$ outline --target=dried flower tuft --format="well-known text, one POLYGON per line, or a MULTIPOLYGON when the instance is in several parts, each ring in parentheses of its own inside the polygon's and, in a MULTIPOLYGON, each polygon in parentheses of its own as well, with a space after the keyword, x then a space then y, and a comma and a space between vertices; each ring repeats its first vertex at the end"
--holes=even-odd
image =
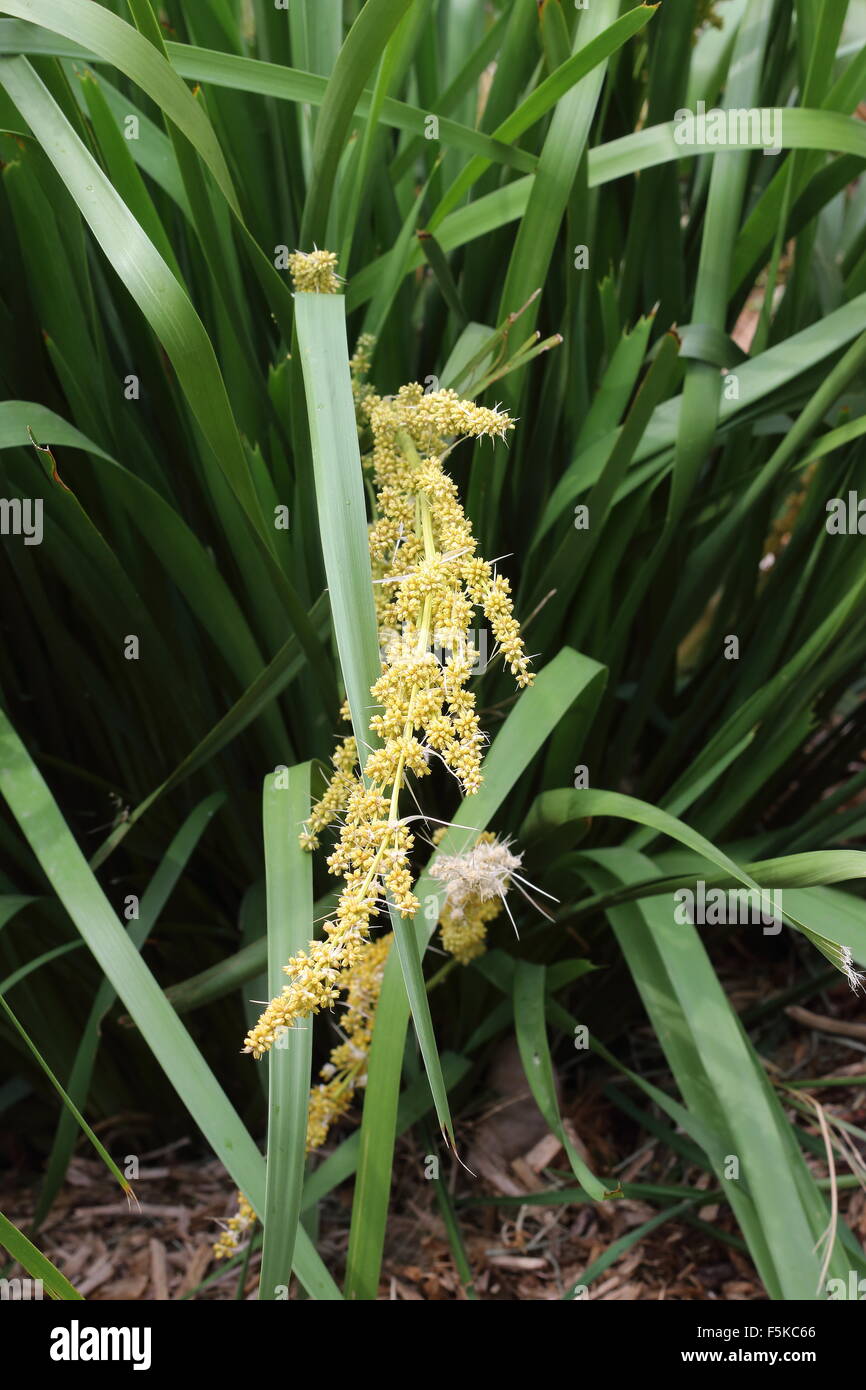
POLYGON ((459 855, 440 855, 430 871, 432 877, 446 884, 446 896, 440 915, 441 938, 444 948, 464 966, 486 950, 486 927, 503 911, 506 896, 511 886, 511 877, 522 865, 522 856, 513 854, 507 844, 488 832, 483 832, 471 849, 459 855))

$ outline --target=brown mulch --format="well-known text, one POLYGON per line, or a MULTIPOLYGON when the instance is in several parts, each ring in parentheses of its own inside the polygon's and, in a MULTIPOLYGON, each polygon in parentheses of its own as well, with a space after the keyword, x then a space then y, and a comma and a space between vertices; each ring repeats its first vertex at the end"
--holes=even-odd
MULTIPOLYGON (((88 1300, 159 1300, 184 1298, 219 1267, 210 1250, 220 1228, 217 1220, 232 1214, 234 1192, 221 1163, 213 1159, 196 1162, 180 1158, 188 1141, 182 1141, 169 1149, 142 1156, 138 1178, 132 1183, 138 1204, 129 1202, 102 1163, 81 1153, 71 1162, 65 1183, 35 1242, 88 1300)), ((9 1175, 0 1191, 0 1208, 25 1231, 35 1203, 36 1192, 9 1191, 9 1175)), ((196 1297, 234 1298, 238 1279, 237 1270, 226 1270, 211 1288, 197 1293, 196 1297)))
MULTIPOLYGON (((163 1166, 142 1167, 135 1189, 140 1206, 129 1205, 99 1161, 79 1156, 71 1164, 68 1181, 38 1236, 38 1245, 88 1300, 237 1299, 239 1269, 214 1260, 211 1247, 222 1219, 234 1211, 234 1190, 220 1163, 173 1160, 163 1166)), ((460 1210, 461 1227, 478 1297, 485 1300, 559 1299, 611 1242, 657 1214, 658 1208, 642 1202, 619 1200, 599 1208, 571 1203, 561 1206, 466 1207, 460 1210)), ((764 1296, 747 1257, 673 1220, 652 1232, 590 1286, 589 1299, 745 1299, 764 1296)), ((418 1177, 425 1156, 400 1144, 395 1212, 390 1221, 380 1298, 396 1300, 458 1300, 464 1298, 432 1184, 418 1177)), ((341 1275, 345 1259, 351 1187, 327 1200, 319 1249, 330 1268, 341 1275)), ((0 1205, 25 1230, 35 1194, 2 1190, 0 1205)), ((256 1298, 260 1254, 252 1252, 242 1297, 256 1298)), ((495 1196, 498 1184, 461 1174, 461 1186, 495 1196)), ((529 1180, 528 1159, 512 1163, 511 1193, 529 1180)), ((649 1151, 639 1159, 642 1178, 649 1167, 649 1151)), ((734 1230, 725 1209, 716 1224, 734 1230)), ((532 1187, 550 1186, 535 1177, 532 1187)))
MULTIPOLYGON (((496 1053, 486 1078, 482 1106, 463 1118, 458 1134, 461 1163, 438 1150, 441 1176, 454 1200, 476 1295, 483 1300, 561 1300, 611 1245, 660 1213, 660 1205, 629 1197, 598 1204, 571 1201, 537 1206, 525 1200, 541 1190, 576 1187, 566 1157, 530 1099, 513 1043, 505 1043, 496 1053)), ((37 1244, 89 1300, 255 1299, 260 1255, 253 1250, 239 1291, 239 1267, 213 1260, 212 1244, 236 1203, 231 1181, 217 1160, 196 1157, 191 1141, 140 1156, 135 1205, 129 1204, 101 1163, 82 1147, 70 1166, 65 1185, 37 1237, 37 1244)), ((591 1281, 586 1296, 591 1300, 761 1300, 765 1295, 727 1204, 710 1201, 691 1209, 701 1225, 674 1216, 643 1235, 591 1281)), ((647 1102, 635 1086, 597 1067, 583 1084, 579 1078, 582 1062, 559 1054, 562 1108, 570 1140, 592 1168, 626 1184, 673 1184, 699 1192, 716 1186, 710 1174, 684 1165, 664 1142, 644 1133, 601 1090, 612 1083, 644 1110, 647 1102)), ((421 1140, 415 1133, 398 1141, 380 1300, 457 1301, 465 1298, 421 1140)), ((788 1010, 788 1022, 776 1026, 772 1059, 757 1045, 769 1076, 777 1086, 805 1078, 866 1076, 863 1002, 843 982, 788 1010)), ((797 1124, 821 1137, 816 1101, 827 1119, 866 1129, 866 1084, 780 1090, 785 1105, 797 1098, 804 1107, 797 1124)), ((322 1202, 317 1248, 336 1279, 343 1280, 352 1200, 351 1181, 322 1202)), ((724 987, 738 1011, 745 1010, 790 984, 790 975, 758 979, 737 947, 718 964, 724 987)), ((0 1210, 26 1231, 38 1190, 32 1175, 8 1170, 0 1176, 0 1210)), ((630 1030, 628 1064, 672 1094, 677 1094, 648 1026, 630 1030)), ((858 1239, 866 1242, 866 1191, 858 1186, 839 1190, 839 1211, 858 1239)), ((837 1176, 864 1169, 864 1143, 849 1132, 849 1157, 835 1156, 837 1176)), ((99 1128, 112 1153, 124 1147, 108 1122, 99 1128)), ((828 1175, 827 1161, 817 1156, 806 1159, 817 1177, 828 1175)))

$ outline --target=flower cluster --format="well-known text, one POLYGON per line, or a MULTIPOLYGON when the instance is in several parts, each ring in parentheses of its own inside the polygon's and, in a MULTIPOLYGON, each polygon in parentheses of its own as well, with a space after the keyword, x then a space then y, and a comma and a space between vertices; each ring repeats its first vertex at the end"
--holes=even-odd
POLYGON ((354 354, 350 359, 350 375, 355 408, 359 423, 359 428, 363 426, 366 403, 374 393, 373 386, 366 380, 372 364, 372 355, 376 340, 372 334, 364 333, 358 338, 354 354))
POLYGON ((450 769, 467 795, 481 786, 481 759, 484 742, 469 685, 476 653, 469 634, 476 606, 482 610, 519 687, 529 686, 533 678, 512 609, 508 582, 476 553, 477 543, 442 462, 456 437, 503 438, 514 423, 506 414, 461 399, 450 389, 427 393, 416 383, 387 399, 363 390, 361 379, 371 351, 366 343, 355 358, 359 413, 370 429, 378 514, 370 529, 370 548, 380 628, 386 635, 380 676, 370 692, 378 708, 369 725, 379 744, 366 755, 361 776, 355 775, 355 740, 344 739, 333 756, 334 773, 300 838, 304 848, 315 849, 320 831, 335 820, 341 823, 340 837, 328 860, 329 871, 345 880, 334 917, 324 925, 324 937, 293 957, 284 968, 290 980, 247 1035, 244 1050, 258 1058, 271 1048, 282 1030, 304 1017, 332 1007, 346 983, 346 973, 359 966, 370 943, 369 931, 381 908, 388 905, 404 917, 413 917, 418 907, 409 860, 415 840, 399 811, 399 797, 409 775, 422 780, 434 756, 450 769))
MULTIPOLYGON (((346 1011, 341 1021, 342 1042, 332 1050, 329 1061, 320 1069, 320 1083, 311 1087, 307 1135, 307 1152, 322 1147, 333 1124, 347 1113, 357 1090, 366 1086, 367 1061, 385 964, 394 939, 390 932, 365 945, 346 982, 346 1011)), ((513 873, 521 866, 522 858, 490 832, 481 832, 472 848, 461 854, 438 857, 430 876, 446 884, 446 892, 438 923, 443 947, 460 964, 466 966, 486 949, 486 926, 503 912, 513 873)), ((447 827, 443 827, 432 836, 438 845, 447 827)))
MULTIPOLYGON (((331 1052, 328 1062, 319 1070, 319 1081, 310 1090, 306 1143, 308 1153, 323 1147, 334 1124, 347 1114, 358 1090, 366 1086, 368 1057, 385 966, 394 938, 390 932, 364 944, 352 969, 344 979, 346 1009, 340 1024, 342 1040, 331 1052)), ((513 873, 521 866, 522 858, 490 832, 481 832, 472 848, 460 854, 439 856, 430 875, 447 886, 438 922, 443 947, 463 967, 485 951, 487 925, 503 912, 513 873)), ((247 1200, 238 1192, 239 1210, 213 1248, 216 1259, 231 1255, 256 1218, 247 1200)), ((438 845, 448 827, 441 827, 432 838, 438 845)))
POLYGON ((294 252, 288 257, 288 265, 293 281, 295 291, 305 293, 337 293, 340 288, 340 280, 336 272, 337 258, 336 254, 330 251, 314 249, 312 253, 294 252))
POLYGON ((393 939, 392 933, 388 933, 364 945, 346 982, 346 1010, 341 1020, 342 1042, 331 1052, 329 1061, 320 1070, 320 1083, 311 1087, 307 1134, 307 1152, 320 1148, 324 1144, 332 1124, 346 1113, 357 1089, 365 1086, 367 1059, 371 1042, 373 1025, 386 961, 393 939))
MULTIPOLYGON (((352 735, 340 741, 331 759, 333 770, 326 791, 314 807, 300 837, 302 847, 311 851, 319 847, 318 834, 339 817, 354 789, 356 779, 355 770, 358 759, 356 741, 352 735)), ((341 714, 348 721, 348 707, 345 703, 341 714)))
POLYGON ((242 1192, 237 1192, 238 1209, 237 1214, 229 1218, 223 1231, 213 1246, 213 1256, 217 1259, 228 1258, 236 1253, 245 1235, 251 1230, 257 1219, 253 1208, 242 1192))
MULTIPOLYGON (((431 686, 446 714, 453 705, 450 733, 443 725, 437 737, 444 753, 462 741, 459 717, 475 706, 470 694, 464 690, 477 654, 469 634, 476 606, 481 608, 520 688, 533 681, 511 605, 509 582, 477 554, 477 542, 459 501, 456 485, 442 467, 452 437, 501 438, 514 426, 508 415, 461 399, 451 389, 427 393, 414 382, 389 399, 371 395, 363 406, 373 434, 372 463, 380 515, 369 532, 380 627, 384 633, 400 634, 399 653, 403 664, 389 663, 383 679, 419 676, 422 687, 431 686), (444 663, 437 662, 429 650, 430 644, 452 653, 444 663)), ((375 731, 386 737, 391 730, 381 722, 375 731)))
MULTIPOLYGON (((440 913, 439 923, 443 947, 462 965, 466 965, 486 950, 487 925, 502 913, 505 903, 505 897, 511 885, 511 877, 522 864, 522 856, 511 853, 508 845, 489 832, 483 832, 470 850, 458 855, 441 855, 430 870, 432 877, 446 883, 446 897, 440 913)), ((434 839, 441 838, 444 828, 434 839)))

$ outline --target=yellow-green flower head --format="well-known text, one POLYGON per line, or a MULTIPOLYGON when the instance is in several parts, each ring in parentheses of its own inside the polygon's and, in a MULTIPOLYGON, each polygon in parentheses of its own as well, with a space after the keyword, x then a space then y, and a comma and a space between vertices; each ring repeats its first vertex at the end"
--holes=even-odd
POLYGON ((291 274, 295 291, 302 293, 338 293, 340 289, 340 280, 336 273, 337 257, 332 251, 314 249, 311 253, 295 251, 288 258, 289 269, 291 274))
MULTIPOLYGON (((435 758, 454 774, 465 794, 476 793, 482 782, 481 765, 486 736, 480 727, 469 683, 474 673, 473 621, 480 607, 520 688, 533 680, 513 611, 508 581, 476 554, 477 544, 454 483, 443 470, 443 459, 456 437, 503 438, 515 423, 507 414, 461 399, 452 389, 426 393, 418 382, 402 387, 395 397, 381 398, 363 385, 372 345, 362 341, 354 360, 355 398, 373 436, 372 460, 378 515, 369 533, 381 641, 382 673, 370 691, 377 708, 369 727, 379 742, 365 757, 362 777, 354 739, 343 739, 332 758, 334 771, 300 838, 305 849, 316 848, 320 831, 333 822, 341 823, 339 840, 328 860, 329 871, 345 879, 334 917, 324 925, 324 937, 287 963, 288 983, 247 1035, 244 1050, 260 1058, 297 1019, 331 1008, 370 942, 369 932, 387 900, 405 918, 418 911, 410 859, 414 841, 399 813, 399 797, 408 779, 423 780, 435 758)), ((297 288, 319 288, 319 274, 333 274, 334 257, 328 252, 298 258, 297 288)), ((476 929, 497 913, 503 895, 475 894, 476 929)), ((488 879, 497 861, 502 872, 519 861, 502 847, 490 859, 488 879)), ((448 907, 455 933, 469 912, 452 899, 448 907)), ((321 1123, 327 1115, 329 1082, 314 1101, 321 1123)))

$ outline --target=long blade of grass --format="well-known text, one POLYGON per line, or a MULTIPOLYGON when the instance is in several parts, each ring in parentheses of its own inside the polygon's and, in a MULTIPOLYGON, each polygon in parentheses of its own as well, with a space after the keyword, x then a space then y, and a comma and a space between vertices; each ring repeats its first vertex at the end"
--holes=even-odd
POLYGON ((83 1297, 56 1267, 4 1214, 0 1213, 0 1244, 30 1275, 39 1280, 52 1299, 64 1301, 83 1301, 83 1297))
MULTIPOLYGON (((748 1220, 742 1228, 769 1288, 778 1287, 777 1297, 813 1299, 817 1296, 818 1262, 814 1247, 826 1224, 826 1207, 816 1189, 807 1202, 796 1175, 803 1159, 796 1160, 784 1114, 749 1043, 722 990, 694 928, 675 924, 671 913, 661 903, 651 901, 634 908, 613 909, 608 916, 632 964, 646 1006, 659 1027, 659 1035, 689 1107, 707 1115, 723 1150, 738 1157, 738 1166, 718 1173, 733 1201, 742 1188, 748 1191, 760 1231, 748 1220), (641 962, 648 950, 657 952, 658 965, 666 974, 670 984, 660 992, 641 962), (678 1034, 678 1054, 673 1047, 673 1035, 678 1034), (649 934, 646 946, 636 939, 649 934)), ((595 851, 591 858, 601 866, 611 866, 616 877, 649 876, 650 861, 628 850, 595 851)))
MULTIPOLYGON (((574 816, 621 816, 672 838, 703 855, 749 889, 760 893, 760 884, 713 843, 680 820, 656 806, 622 794, 586 788, 548 794, 557 798, 560 812, 567 818, 574 816)), ((783 914, 791 924, 811 941, 852 984, 851 949, 848 942, 840 942, 813 930, 786 910, 783 914)), ((532 833, 532 823, 527 829, 532 833)))
POLYGON ((514 1016, 517 1041, 525 1075, 534 1099, 552 1133, 559 1138, 574 1173, 584 1191, 596 1202, 618 1195, 618 1189, 609 1190, 591 1171, 578 1153, 563 1126, 557 1098, 552 1060, 547 1040, 545 1011, 546 977, 545 967, 528 961, 518 961, 515 966, 513 992, 514 1016))
MULTIPOLYGON (((161 914, 201 837, 224 799, 220 792, 203 801, 189 816, 176 834, 141 897, 138 915, 129 925, 128 936, 136 950, 140 951, 161 914)), ((116 1000, 116 994, 108 980, 103 980, 98 989, 79 1043, 68 1079, 67 1088, 72 1101, 81 1108, 85 1106, 90 1088, 104 1020, 116 1000)), ((75 1127, 68 1116, 63 1115, 55 1134, 33 1220, 33 1231, 37 1229, 50 1209, 64 1179, 74 1148, 76 1137, 75 1127)))
POLYGON ((327 222, 339 161, 356 105, 361 94, 392 34, 409 7, 410 0, 367 0, 341 48, 333 67, 317 121, 313 151, 313 176, 305 205, 301 234, 302 245, 309 246, 315 241, 324 242, 327 236, 327 222))
MULTIPOLYGON (((58 896, 179 1095, 237 1185, 260 1214, 265 1208, 265 1162, 213 1073, 128 938, 69 831, 51 793, 5 715, 0 710, 0 789, 23 833, 58 896)), ((303 1231, 298 1232, 294 1265, 297 1275, 313 1298, 339 1299, 339 1291, 303 1231)))
MULTIPOLYGON (((509 116, 492 133, 492 138, 505 142, 515 141, 561 100, 563 96, 598 64, 604 61, 646 25, 655 13, 659 4, 641 4, 620 17, 606 30, 596 35, 575 52, 531 92, 509 116)), ((449 212, 456 208, 491 162, 477 156, 467 164, 429 218, 429 229, 434 231, 449 212)))
POLYGON ((61 1084, 16 1016, 1 992, 0 994, 0 1007, 33 1056, 76 1124, 85 1135, 103 1163, 128 1198, 133 1195, 130 1184, 61 1084))
POLYGON ((257 500, 212 345, 198 315, 167 265, 82 143, 26 58, 0 59, 0 82, 21 112, 69 190, 121 280, 140 307, 174 363, 196 417, 236 495, 255 524, 262 526, 257 500))
MULTIPOLYGON (((99 867, 146 812, 165 792, 180 784, 224 749, 266 709, 300 672, 304 663, 297 639, 293 635, 284 645, 235 703, 164 781, 131 811, 128 817, 107 838, 91 860, 91 868, 99 867)), ((327 604, 322 597, 309 614, 318 628, 327 614, 327 604)))
MULTIPOLYGON (((300 1217, 305 1160, 308 1102, 311 1070, 313 1022, 311 1018, 286 1032, 268 1056, 269 1077, 267 1157, 263 1247, 259 1292, 260 1299, 276 1299, 288 1283, 300 1217)), ((288 959, 307 947, 313 935, 312 857, 298 843, 299 828, 309 817, 311 763, 289 769, 269 774, 264 783, 263 808, 268 934, 268 979, 271 996, 279 994, 285 981, 283 968, 288 959)))
POLYGON ((197 312, 155 248, 90 155, 26 59, 0 59, 0 82, 21 110, 75 200, 122 282, 126 285, 173 362, 195 416, 266 557, 271 563, 271 575, 278 584, 292 624, 326 691, 331 684, 328 667, 297 594, 273 558, 273 528, 265 521, 212 345, 197 312))
POLYGON ((89 0, 0 0, 0 11, 62 35, 116 67, 144 90, 169 115, 201 155, 229 203, 236 207, 236 197, 222 152, 205 114, 181 79, 151 45, 128 24, 103 6, 91 4, 89 0))

